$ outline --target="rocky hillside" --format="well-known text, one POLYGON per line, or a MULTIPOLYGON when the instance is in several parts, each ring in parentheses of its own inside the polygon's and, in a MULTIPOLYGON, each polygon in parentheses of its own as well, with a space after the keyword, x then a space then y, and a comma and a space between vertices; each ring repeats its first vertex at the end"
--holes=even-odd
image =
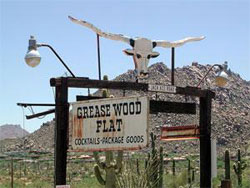
MULTIPOLYGON (((244 149, 249 145, 250 137, 250 82, 242 79, 239 74, 234 73, 229 69, 228 73, 229 75, 229 81, 225 88, 221 88, 217 87, 214 82, 218 69, 215 66, 201 85, 201 89, 210 89, 216 93, 216 96, 212 104, 212 137, 216 139, 219 149, 226 147, 233 149, 240 147, 244 149)), ((193 62, 191 66, 186 66, 176 69, 175 78, 175 85, 183 87, 188 86, 196 86, 206 73, 211 67, 211 65, 203 65, 193 62)), ((151 120, 150 124, 153 131, 159 136, 160 134, 160 127, 164 125, 173 126, 195 124, 199 123, 199 115, 184 115, 164 114, 160 113, 156 115, 151 115, 151 120)), ((157 63, 149 67, 149 78, 143 81, 148 83, 171 84, 171 71, 164 63, 157 63)), ((174 152, 191 150, 198 151, 199 149, 199 143, 197 139, 196 141, 180 141, 160 143, 174 152)), ((161 100, 182 101, 195 102, 199 106, 199 99, 189 97, 164 94, 148 93, 153 99, 157 98, 161 100)), ((132 81, 135 79, 131 71, 128 72, 117 77, 116 80, 123 80, 132 81)), ((123 92, 119 91, 110 92, 116 96, 121 96, 123 92)), ((139 93, 134 92, 128 92, 127 90, 126 95, 134 95, 139 93)), ((140 93, 142 95, 145 93, 140 93)))
MULTIPOLYGON (((229 82, 225 88, 219 88, 215 86, 214 81, 217 70, 218 69, 214 68, 213 69, 201 85, 201 89, 210 89, 217 93, 212 105, 212 136, 217 139, 217 143, 220 149, 226 147, 234 149, 241 147, 248 146, 247 142, 250 141, 250 82, 244 80, 237 74, 229 70, 229 82)), ((159 136, 160 134, 160 127, 164 125, 173 126, 193 124, 199 124, 199 115, 180 115, 159 113, 155 115, 150 115, 150 127, 153 132, 159 136)), ((25 138, 26 145, 19 144, 10 146, 7 147, 18 148, 38 148, 42 149, 49 148, 53 148, 54 121, 45 124, 37 131, 26 137, 25 138)), ((175 80, 175 84, 182 87, 189 86, 196 86, 203 76, 209 69, 212 65, 201 65, 197 63, 192 63, 192 65, 176 68, 175 80)), ((170 77, 171 73, 169 68, 164 63, 157 63, 149 66, 149 77, 141 82, 163 84, 170 85, 170 77)), ((199 150, 199 140, 189 141, 158 142, 162 145, 169 151, 176 152, 194 152, 199 150)), ((177 101, 181 101, 196 102, 198 107, 200 99, 176 95, 137 92, 131 91, 125 91, 126 96, 133 95, 147 95, 155 99, 177 101)), ((129 71, 115 78, 115 80, 132 81, 136 81, 132 70, 129 71)), ((110 93, 117 97, 122 96, 124 92, 117 90, 111 90, 110 93)), ((100 91, 95 93, 95 95, 100 95, 100 91)))
POLYGON ((29 134, 30 133, 23 129, 22 129, 20 125, 5 124, 5 125, 0 126, 0 140, 2 140, 8 138, 19 138, 25 136, 29 134))
POLYGON ((40 128, 36 131, 22 138, 16 139, 7 139, 0 141, 0 147, 2 151, 12 151, 31 150, 48 151, 52 151, 54 147, 54 127, 55 123, 53 119, 52 121, 47 122, 42 124, 40 128))

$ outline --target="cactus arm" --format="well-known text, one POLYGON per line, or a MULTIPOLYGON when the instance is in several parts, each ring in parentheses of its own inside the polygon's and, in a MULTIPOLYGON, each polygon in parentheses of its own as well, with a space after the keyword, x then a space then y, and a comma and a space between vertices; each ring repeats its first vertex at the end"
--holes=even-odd
POLYGON ((98 152, 93 152, 94 156, 94 158, 96 162, 99 167, 99 168, 104 169, 105 169, 105 163, 101 162, 99 157, 98 152))
POLYGON ((238 152, 238 161, 241 161, 241 150, 239 148, 237 152, 238 152))
POLYGON ((175 175, 175 160, 173 158, 172 171, 174 177, 175 175))
POLYGON ((106 151, 105 153, 106 159, 106 163, 107 167, 110 167, 112 162, 113 162, 113 155, 112 151, 106 151))
POLYGON ((188 163, 188 183, 191 184, 191 160, 188 158, 187 157, 188 163))
POLYGON ((247 165, 244 161, 242 164, 242 170, 246 170, 244 169, 248 166, 247 165))
POLYGON ((148 159, 145 159, 144 168, 147 169, 148 165, 148 159))
POLYGON ((153 134, 153 132, 150 133, 151 139, 151 143, 152 153, 153 157, 152 155, 153 158, 156 153, 155 145, 156 135, 153 134))
POLYGON ((140 175, 139 161, 140 160, 136 159, 136 167, 137 171, 136 169, 138 175, 140 175))
POLYGON ((242 183, 242 168, 241 163, 242 165, 241 161, 238 161, 238 183, 241 187, 242 183))
POLYGON ((193 168, 192 173, 192 182, 196 181, 195 180, 195 170, 193 168))
POLYGON ((100 163, 100 159, 98 153, 99 152, 93 152, 94 158, 96 162, 96 163, 100 163))
POLYGON ((116 172, 119 173, 121 172, 122 167, 123 155, 123 151, 121 150, 122 151, 118 151, 118 154, 116 160, 116 172))
POLYGON ((234 170, 237 176, 238 172, 236 165, 235 163, 233 166, 233 167, 234 170))
POLYGON ((101 185, 105 185, 106 183, 104 179, 102 178, 100 170, 97 164, 96 166, 95 164, 94 169, 95 175, 98 181, 101 185))

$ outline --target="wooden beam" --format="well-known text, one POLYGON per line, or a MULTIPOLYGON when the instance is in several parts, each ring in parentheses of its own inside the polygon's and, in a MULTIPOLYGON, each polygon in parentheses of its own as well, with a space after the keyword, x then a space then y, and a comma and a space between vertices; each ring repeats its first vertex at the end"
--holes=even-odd
POLYGON ((24 106, 22 107, 33 106, 55 106, 55 104, 51 104, 41 103, 17 103, 18 106, 24 106))
POLYGON ((178 102, 160 101, 150 100, 150 113, 152 114, 160 112, 167 113, 187 114, 196 114, 196 104, 194 103, 182 103, 178 102))
POLYGON ((98 99, 102 99, 105 97, 93 96, 89 96, 77 95, 76 97, 76 101, 80 101, 89 100, 98 99))
POLYGON ((55 113, 55 109, 52 109, 42 112, 31 115, 27 116, 29 115, 26 115, 26 119, 31 119, 46 115, 53 113, 55 113))
MULTIPOLYGON (((110 89, 131 90, 143 91, 147 92, 148 90, 148 84, 146 83, 127 82, 123 81, 113 81, 99 80, 95 80, 89 79, 85 77, 79 77, 75 78, 69 77, 67 78, 68 80, 67 85, 70 89, 70 87, 75 88, 105 88, 110 89)), ((189 87, 176 87, 176 93, 171 93, 173 94, 177 94, 189 96, 204 97, 206 96, 207 90, 202 90, 199 88, 195 87, 191 87, 187 86, 189 87)), ((61 78, 51 78, 50 83, 51 86, 57 86, 61 84, 60 79, 63 79, 61 78)), ((212 91, 211 95, 213 99, 215 95, 212 91)))
POLYGON ((101 80, 83 80, 69 79, 68 84, 69 87, 73 87, 88 88, 102 88, 113 89, 130 90, 142 90, 147 91, 148 86, 149 85, 144 83, 128 82, 115 81, 101 80))

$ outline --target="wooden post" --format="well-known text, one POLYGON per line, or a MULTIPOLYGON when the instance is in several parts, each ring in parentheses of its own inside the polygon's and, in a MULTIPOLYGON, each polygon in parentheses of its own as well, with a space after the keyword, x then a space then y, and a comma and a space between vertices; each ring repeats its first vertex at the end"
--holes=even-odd
POLYGON ((37 162, 37 174, 41 174, 40 173, 39 160, 37 162))
POLYGON ((47 174, 48 179, 49 178, 50 172, 49 173, 50 168, 49 170, 50 165, 49 164, 49 160, 47 164, 47 170, 46 168, 47 174))
POLYGON ((221 183, 221 188, 231 188, 232 186, 231 185, 231 181, 229 180, 222 180, 221 183))
POLYGON ((14 177, 13 164, 13 158, 11 158, 11 188, 15 187, 14 186, 14 177))
POLYGON ((174 85, 175 84, 174 77, 175 62, 175 48, 171 48, 171 85, 174 85))
POLYGON ((200 140, 200 187, 203 188, 210 188, 211 186, 211 108, 212 92, 207 90, 206 96, 204 97, 200 97, 200 135, 201 133, 200 140))
POLYGON ((22 172, 22 162, 20 162, 19 169, 20 170, 19 173, 19 178, 21 178, 22 172))
POLYGON ((65 185, 66 183, 66 178, 67 156, 67 147, 68 141, 67 143, 68 133, 69 112, 68 99, 68 93, 67 78, 63 77, 60 78, 60 83, 57 83, 56 88, 56 112, 55 116, 56 116, 55 137, 55 153, 54 151, 55 159, 54 163, 55 167, 55 173, 54 186, 59 185, 65 185))
POLYGON ((27 175, 26 170, 26 161, 24 161, 24 176, 26 176, 27 175))
POLYGON ((101 80, 101 70, 100 57, 100 45, 99 38, 99 34, 97 34, 97 47, 98 61, 98 72, 99 80, 101 80))

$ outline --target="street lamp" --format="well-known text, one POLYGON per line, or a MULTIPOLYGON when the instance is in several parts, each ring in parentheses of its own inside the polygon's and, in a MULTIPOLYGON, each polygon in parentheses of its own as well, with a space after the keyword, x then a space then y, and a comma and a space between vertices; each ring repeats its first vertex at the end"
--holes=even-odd
POLYGON ((205 79, 208 74, 212 69, 213 67, 218 66, 220 70, 219 71, 216 75, 215 82, 216 85, 220 87, 222 87, 226 85, 228 81, 228 76, 226 72, 227 70, 228 64, 227 66, 227 61, 225 61, 223 65, 218 64, 214 64, 207 72, 205 75, 200 81, 197 85, 197 87, 200 87, 200 85, 204 79, 205 79))
POLYGON ((40 63, 41 59, 41 57, 38 51, 37 50, 38 47, 47 47, 51 49, 52 51, 57 57, 63 65, 70 73, 73 76, 71 77, 75 77, 75 76, 69 68, 64 62, 61 58, 51 46, 47 44, 37 44, 37 42, 34 36, 30 36, 28 50, 26 54, 24 59, 27 64, 28 65, 32 67, 36 67, 40 63))

